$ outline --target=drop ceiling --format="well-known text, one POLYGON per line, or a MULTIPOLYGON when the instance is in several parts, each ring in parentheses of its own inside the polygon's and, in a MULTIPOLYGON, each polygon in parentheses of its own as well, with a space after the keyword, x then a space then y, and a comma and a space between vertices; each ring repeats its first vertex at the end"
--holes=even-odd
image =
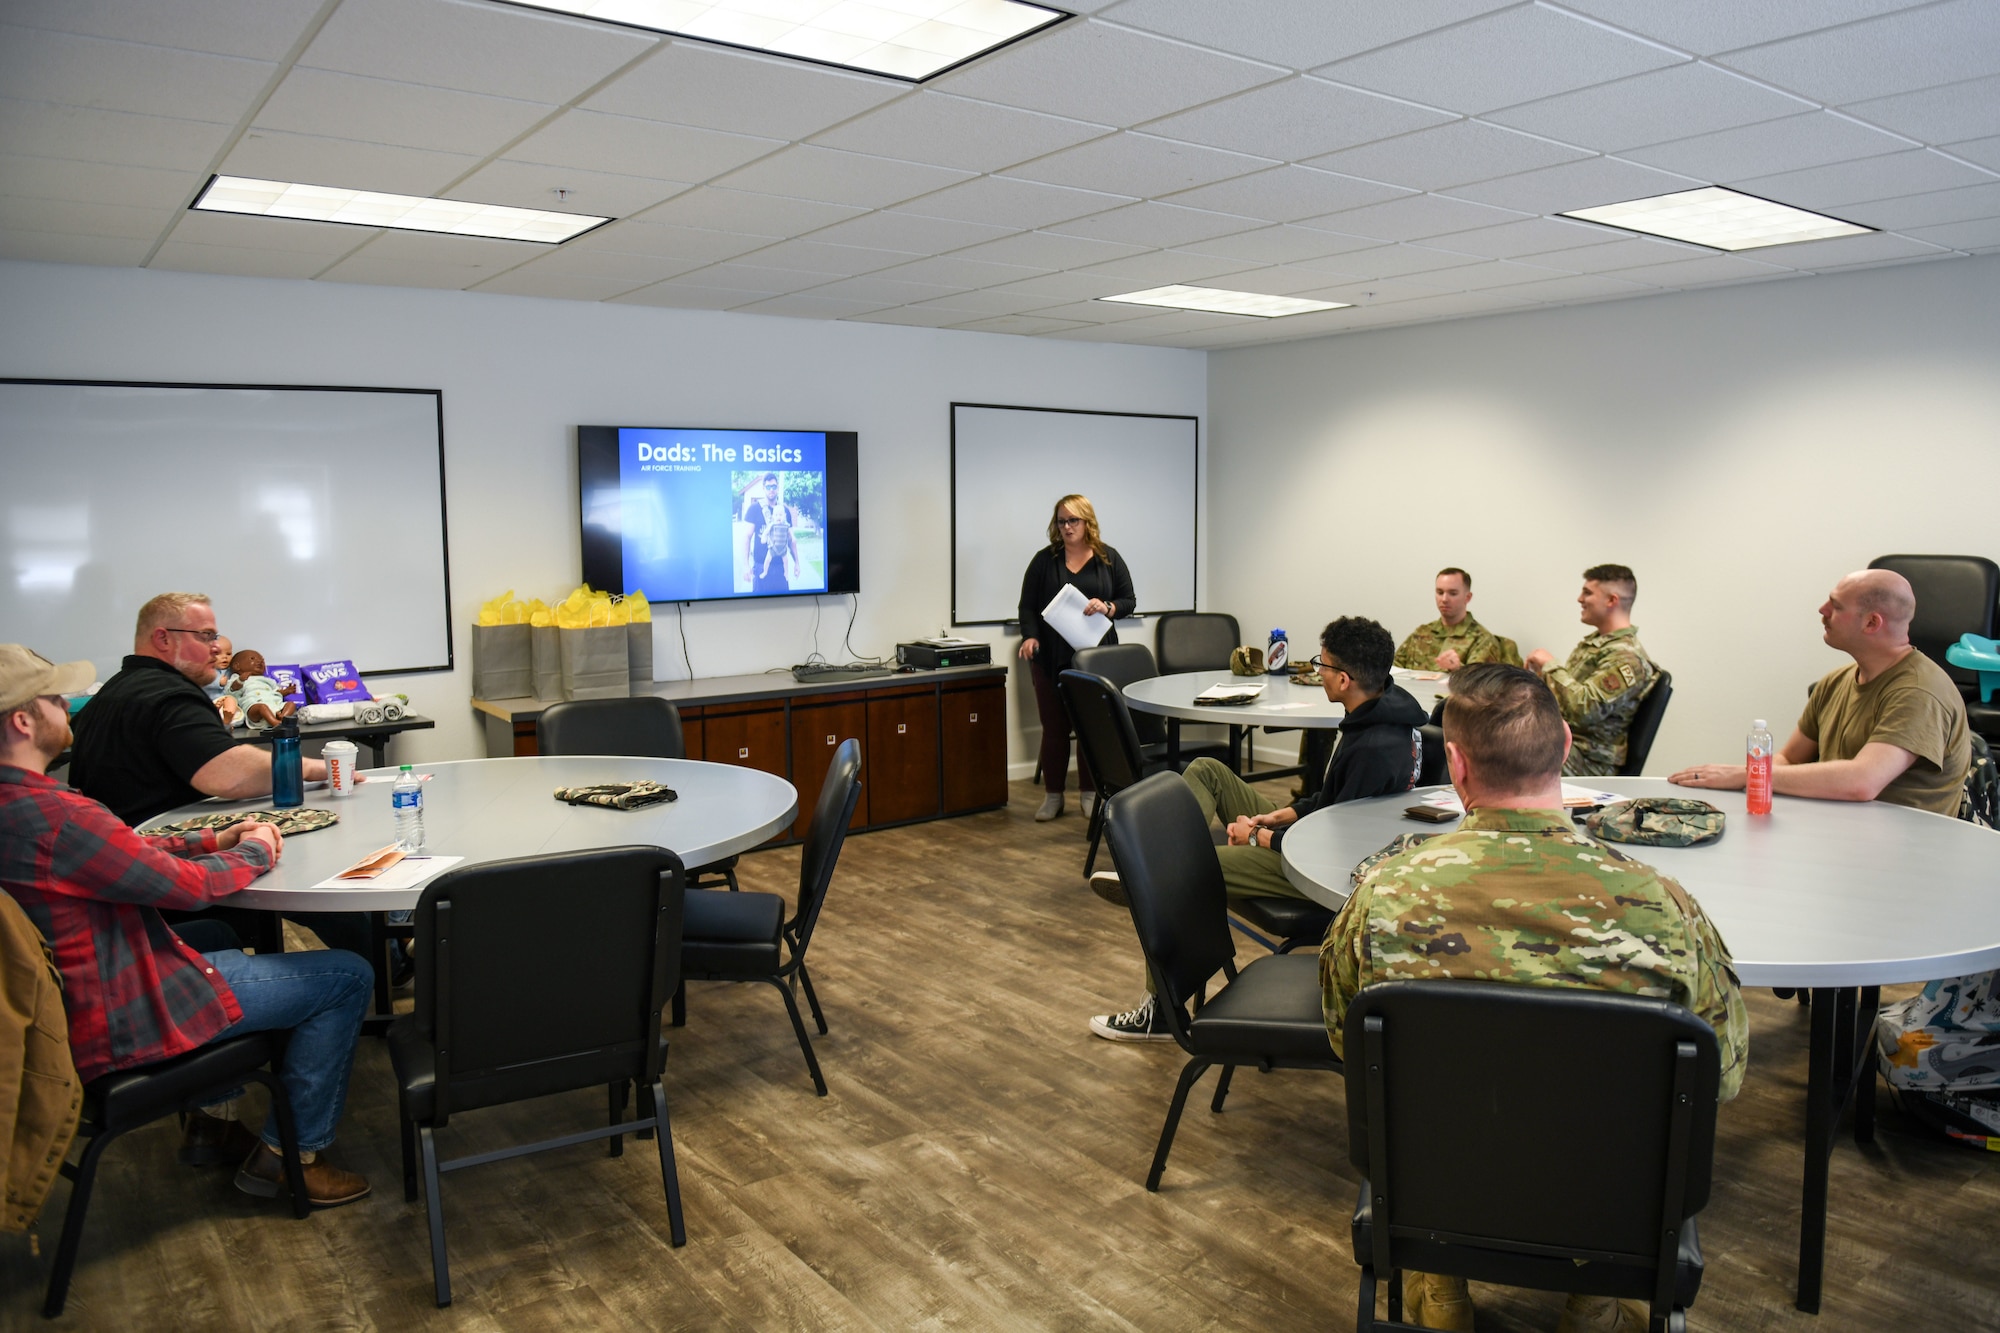
POLYGON ((970 329, 1054 338, 1211 348, 2000 250, 2000 4, 1992 0, 1347 0, 1075 0, 1077 17, 919 85, 475 0, 8 0, 0 6, 0 257, 970 329), (216 173, 610 216, 618 220, 559 247, 187 211, 216 173), (1728 254, 1557 217, 1561 213, 1713 184, 1876 228, 1871 234, 1728 254), (1106 303, 1096 298, 1179 283, 1348 304, 1348 308, 1267 320, 1106 303))

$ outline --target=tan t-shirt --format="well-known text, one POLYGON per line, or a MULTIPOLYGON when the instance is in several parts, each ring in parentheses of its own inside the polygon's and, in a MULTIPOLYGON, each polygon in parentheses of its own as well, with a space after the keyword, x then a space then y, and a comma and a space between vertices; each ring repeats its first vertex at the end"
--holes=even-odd
POLYGON ((1872 741, 1895 745, 1917 756, 1913 764, 1880 792, 1878 800, 1953 816, 1959 812, 1962 789, 1970 761, 1970 744, 1964 700, 1944 670, 1914 648, 1901 660, 1865 684, 1856 685, 1857 665, 1850 664, 1824 676, 1814 687, 1797 727, 1818 745, 1819 761, 1850 760, 1872 741))

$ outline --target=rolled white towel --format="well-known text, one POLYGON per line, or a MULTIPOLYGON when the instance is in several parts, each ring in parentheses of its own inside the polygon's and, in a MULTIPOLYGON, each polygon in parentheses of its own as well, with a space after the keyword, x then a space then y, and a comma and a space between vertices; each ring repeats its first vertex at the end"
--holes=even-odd
POLYGON ((395 698, 391 697, 379 701, 383 720, 387 722, 399 721, 405 716, 406 710, 404 705, 395 698))
POLYGON ((296 716, 303 723, 317 723, 352 719, 355 714, 355 705, 351 703, 339 703, 335 704, 308 704, 300 708, 296 716))
POLYGON ((379 724, 385 720, 383 708, 378 701, 363 701, 353 705, 353 719, 357 724, 370 725, 379 724))

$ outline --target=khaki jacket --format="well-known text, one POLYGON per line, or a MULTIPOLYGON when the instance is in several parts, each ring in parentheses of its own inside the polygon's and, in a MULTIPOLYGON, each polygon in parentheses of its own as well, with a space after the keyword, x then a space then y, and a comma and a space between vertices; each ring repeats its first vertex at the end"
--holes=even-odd
POLYGON ((83 1090, 72 1063, 60 978, 45 940, 11 897, 0 891, 0 1151, 4 1151, 4 1203, 0 1205, 0 1232, 24 1232, 36 1219, 54 1183, 78 1126, 83 1090))

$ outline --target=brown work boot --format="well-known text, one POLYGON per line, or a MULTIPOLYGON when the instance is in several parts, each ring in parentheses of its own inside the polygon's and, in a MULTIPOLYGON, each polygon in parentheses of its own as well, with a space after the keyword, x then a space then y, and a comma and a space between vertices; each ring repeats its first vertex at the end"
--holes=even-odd
POLYGON ((1568 1299, 1563 1315, 1557 1326, 1557 1333, 1647 1333, 1649 1320, 1646 1310, 1635 1303, 1622 1301, 1612 1297, 1571 1294, 1568 1299))
POLYGON ((191 1166, 208 1167, 242 1161, 251 1150, 259 1145, 260 1140, 239 1121, 221 1119, 196 1110, 185 1117, 178 1161, 191 1166))
MULTIPOLYGON (((365 1176, 336 1167, 322 1155, 302 1167, 308 1202, 315 1207, 335 1207, 364 1198, 371 1192, 365 1176)), ((260 1140, 257 1147, 243 1164, 234 1180, 238 1188, 253 1195, 269 1198, 289 1191, 282 1156, 260 1140)))
POLYGON ((1452 1333, 1471 1333, 1474 1329, 1473 1311, 1465 1278, 1406 1270, 1403 1275, 1403 1321, 1428 1329, 1448 1331, 1452 1333))

